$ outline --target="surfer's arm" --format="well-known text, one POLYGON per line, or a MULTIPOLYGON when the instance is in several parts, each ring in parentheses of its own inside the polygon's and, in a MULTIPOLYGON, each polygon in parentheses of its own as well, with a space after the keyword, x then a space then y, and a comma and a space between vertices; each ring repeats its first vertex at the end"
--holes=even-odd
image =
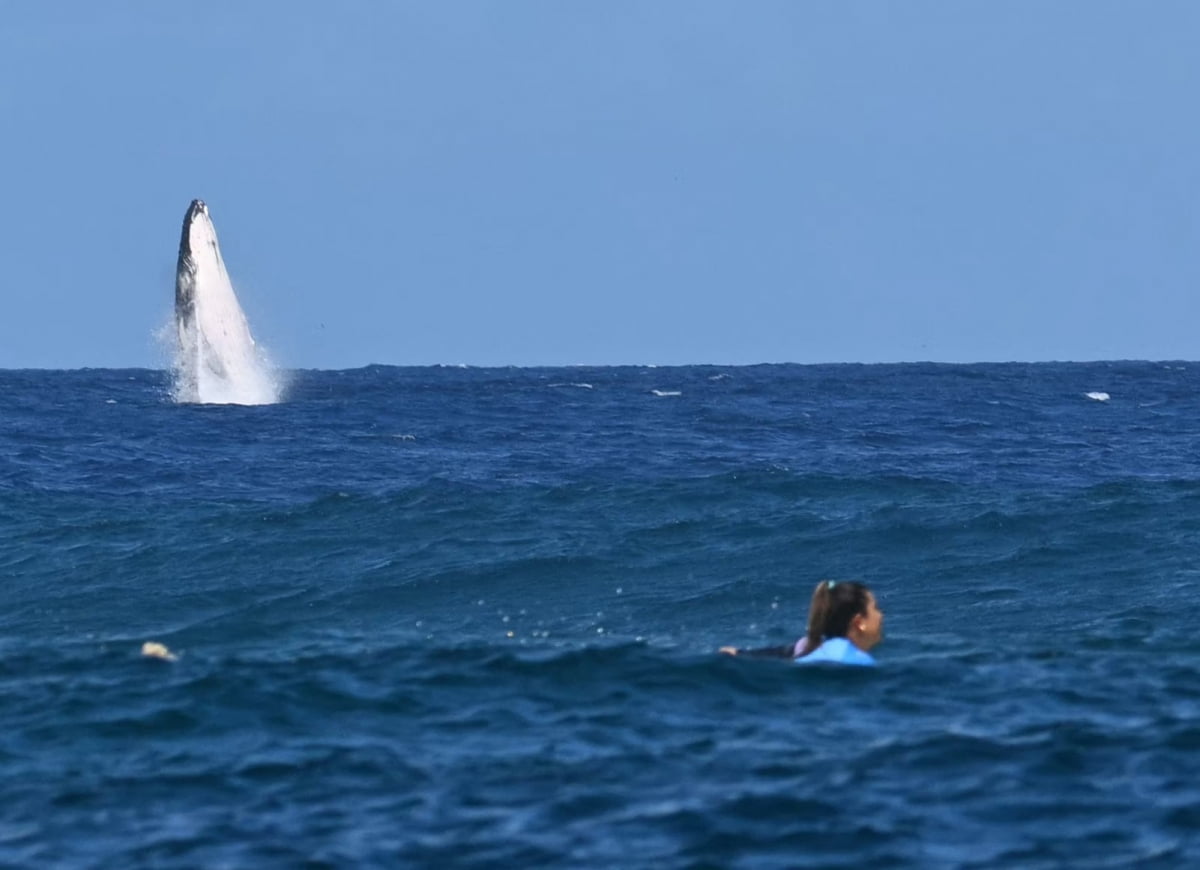
POLYGON ((721 647, 718 652, 730 655, 764 658, 783 658, 790 659, 795 656, 795 643, 750 649, 745 649, 729 646, 721 647))

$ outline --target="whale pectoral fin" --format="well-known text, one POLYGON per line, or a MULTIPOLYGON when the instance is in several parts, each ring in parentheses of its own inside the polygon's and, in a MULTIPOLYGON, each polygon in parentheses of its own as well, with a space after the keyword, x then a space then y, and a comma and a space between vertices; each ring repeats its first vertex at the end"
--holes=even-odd
POLYGON ((220 354, 214 351, 206 336, 202 338, 204 349, 203 358, 206 366, 213 374, 219 378, 227 378, 228 374, 220 354))

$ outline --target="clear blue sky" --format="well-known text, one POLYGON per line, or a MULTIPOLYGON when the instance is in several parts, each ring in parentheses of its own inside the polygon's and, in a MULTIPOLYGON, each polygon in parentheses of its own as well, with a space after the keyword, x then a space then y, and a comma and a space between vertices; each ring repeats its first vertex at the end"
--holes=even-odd
POLYGON ((258 339, 286 367, 341 368, 373 363, 563 364, 1200 358, 1200 2, 1119 0, 668 2, 334 2, 245 0, 198 3, 7 0, 0 11, 0 276, 0 367, 162 366, 152 332, 170 320, 179 225, 192 197, 208 201, 234 282, 258 339))

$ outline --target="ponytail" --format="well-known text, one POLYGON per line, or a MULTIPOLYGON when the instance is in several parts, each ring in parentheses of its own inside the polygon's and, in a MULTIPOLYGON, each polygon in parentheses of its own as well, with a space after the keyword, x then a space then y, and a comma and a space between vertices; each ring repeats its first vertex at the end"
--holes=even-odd
POLYGON ((819 582, 814 590, 811 600, 805 645, 801 658, 816 650, 825 640, 836 637, 846 637, 855 617, 865 614, 869 606, 869 591, 865 585, 857 582, 828 580, 819 582))

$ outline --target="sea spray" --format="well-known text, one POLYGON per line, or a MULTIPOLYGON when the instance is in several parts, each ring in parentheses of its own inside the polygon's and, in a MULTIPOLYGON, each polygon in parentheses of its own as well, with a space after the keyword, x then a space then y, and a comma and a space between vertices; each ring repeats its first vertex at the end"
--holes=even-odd
POLYGON ((176 278, 176 346, 173 364, 173 396, 176 401, 186 403, 258 405, 278 402, 281 392, 280 381, 274 368, 252 337, 247 320, 238 302, 221 255, 215 229, 204 202, 197 200, 191 203, 183 223, 176 278))

